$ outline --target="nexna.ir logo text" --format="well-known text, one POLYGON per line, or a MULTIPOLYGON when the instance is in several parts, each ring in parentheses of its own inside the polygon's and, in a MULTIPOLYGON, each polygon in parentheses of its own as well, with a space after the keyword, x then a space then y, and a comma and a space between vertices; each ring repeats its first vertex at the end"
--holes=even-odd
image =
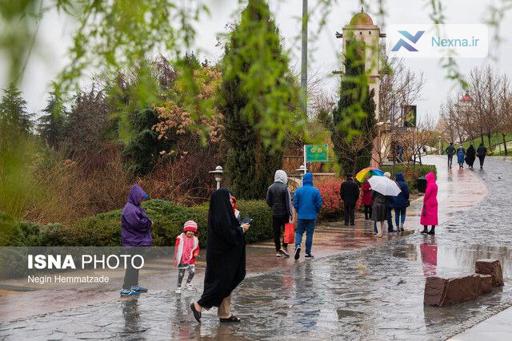
POLYGON ((393 52, 399 51, 402 47, 409 51, 413 52, 417 52, 418 50, 409 43, 416 44, 421 37, 422 37, 425 32, 426 31, 417 31, 414 35, 407 31, 401 30, 397 32, 399 32, 401 36, 402 36, 409 41, 404 40, 403 38, 399 39, 399 40, 392 49, 393 52))

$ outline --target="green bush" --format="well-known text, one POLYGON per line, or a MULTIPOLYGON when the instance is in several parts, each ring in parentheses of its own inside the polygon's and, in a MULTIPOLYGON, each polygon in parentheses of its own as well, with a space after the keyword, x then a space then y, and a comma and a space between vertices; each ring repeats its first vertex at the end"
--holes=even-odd
POLYGON ((382 166, 380 169, 385 172, 390 172, 393 176, 398 173, 403 173, 408 184, 410 191, 417 191, 417 178, 424 176, 431 171, 437 173, 435 165, 428 165, 398 164, 394 166, 388 165, 382 166))
MULTIPOLYGON (((121 245, 120 236, 120 210, 115 210, 86 218, 69 227, 58 224, 40 225, 28 222, 16 223, 10 222, 14 227, 15 231, 9 239, 3 242, 3 245, 18 246, 117 246, 121 245)), ((186 207, 174 204, 164 200, 155 199, 144 203, 143 205, 147 213, 153 222, 153 238, 155 246, 173 246, 177 235, 181 233, 183 224, 188 220, 195 220, 199 226, 199 239, 202 247, 206 246, 207 234, 208 204, 206 203, 198 206, 186 207)), ((246 236, 246 241, 250 243, 272 238, 272 218, 270 210, 264 201, 249 201, 239 200, 238 204, 243 218, 247 216, 254 219, 252 226, 246 236)))

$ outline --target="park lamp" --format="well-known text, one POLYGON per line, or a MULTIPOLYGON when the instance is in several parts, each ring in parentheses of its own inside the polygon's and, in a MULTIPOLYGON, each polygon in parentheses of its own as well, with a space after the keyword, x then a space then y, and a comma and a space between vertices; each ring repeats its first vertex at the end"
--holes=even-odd
POLYGON ((215 180, 217 184, 217 190, 220 189, 221 182, 223 174, 223 168, 219 165, 213 171, 209 171, 210 174, 213 174, 215 180))

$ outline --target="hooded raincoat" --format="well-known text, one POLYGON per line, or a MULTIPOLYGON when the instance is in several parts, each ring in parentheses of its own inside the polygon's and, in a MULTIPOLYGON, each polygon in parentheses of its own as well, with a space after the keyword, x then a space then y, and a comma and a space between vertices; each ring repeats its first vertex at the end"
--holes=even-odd
POLYGON ((313 186, 313 174, 308 172, 304 175, 303 180, 303 186, 296 190, 293 201, 294 208, 296 209, 298 215, 298 219, 303 220, 315 220, 322 206, 323 202, 320 192, 317 188, 313 186))
POLYGON ((425 177, 427 183, 425 193, 421 215, 420 221, 421 225, 427 226, 428 225, 438 225, 438 203, 437 199, 438 189, 436 182, 435 174, 433 172, 429 172, 425 177))
POLYGON ((288 178, 286 172, 283 170, 278 170, 275 172, 274 183, 268 188, 266 196, 266 201, 268 205, 272 210, 272 215, 275 216, 288 217, 288 219, 292 216, 291 209, 291 201, 290 194, 288 188, 288 178))
POLYGON ((409 188, 402 173, 397 173, 395 178, 398 185, 401 191, 397 196, 393 197, 392 196, 391 207, 394 208, 405 208, 409 206, 409 188))
POLYGON ((208 232, 206 262, 206 272, 204 282, 204 290, 198 304, 207 309, 213 306, 218 307, 221 303, 241 282, 245 278, 246 272, 245 243, 244 234, 239 222, 235 216, 230 201, 230 192, 226 189, 219 189, 212 194, 210 202, 208 217, 208 232))
POLYGON ((125 205, 122 211, 121 222, 121 238, 123 246, 151 246, 152 242, 151 227, 152 223, 144 210, 141 206, 142 201, 148 196, 138 184, 135 184, 131 189, 128 197, 128 201, 125 205))

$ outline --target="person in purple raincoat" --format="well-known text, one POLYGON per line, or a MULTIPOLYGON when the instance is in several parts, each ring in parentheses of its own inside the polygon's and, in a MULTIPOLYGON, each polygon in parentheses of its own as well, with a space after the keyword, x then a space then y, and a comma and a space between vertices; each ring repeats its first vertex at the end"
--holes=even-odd
MULTIPOLYGON (((140 254, 142 250, 137 247, 148 247, 152 245, 152 237, 151 232, 152 222, 144 210, 141 206, 142 201, 149 198, 148 193, 147 195, 137 182, 130 190, 127 202, 122 210, 121 221, 121 239, 123 247, 127 249, 130 254, 140 254)), ((130 260, 128 263, 124 279, 123 287, 121 291, 121 296, 133 296, 146 292, 148 290, 138 285, 139 270, 133 267, 130 260)))

